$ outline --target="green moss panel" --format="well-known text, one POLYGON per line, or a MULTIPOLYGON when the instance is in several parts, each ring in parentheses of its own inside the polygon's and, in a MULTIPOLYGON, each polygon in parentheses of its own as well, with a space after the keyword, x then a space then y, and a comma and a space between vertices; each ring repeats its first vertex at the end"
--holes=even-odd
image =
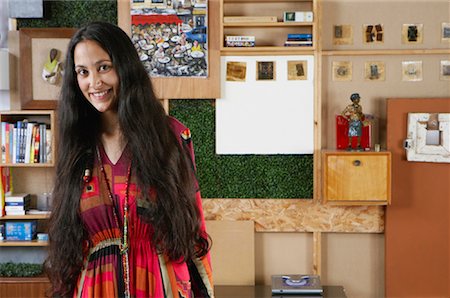
MULTIPOLYGON (((215 155, 215 115, 214 100, 170 100, 170 113, 189 127, 192 131, 198 171, 198 177, 202 192, 202 196, 206 198, 313 198, 313 155, 215 155)), ((78 28, 91 21, 99 20, 117 24, 117 0, 100 0, 66 1, 59 0, 55 1, 44 1, 44 19, 17 19, 18 28, 73 27, 78 28)))
POLYGON ((313 198, 313 155, 215 155, 215 109, 213 100, 171 100, 169 109, 171 114, 190 128, 194 145, 197 167, 197 173, 203 197, 208 198, 313 198))

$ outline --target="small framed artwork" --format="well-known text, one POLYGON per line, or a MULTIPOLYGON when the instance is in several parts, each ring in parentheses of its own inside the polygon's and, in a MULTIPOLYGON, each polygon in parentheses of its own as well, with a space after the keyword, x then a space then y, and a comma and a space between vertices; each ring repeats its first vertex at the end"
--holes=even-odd
POLYGON ((229 81, 235 81, 244 82, 246 79, 246 62, 235 62, 229 61, 227 62, 226 73, 226 80, 229 81))
POLYGON ((441 41, 444 42, 450 42, 450 23, 442 23, 441 28, 441 41))
POLYGON ((296 12, 294 11, 286 11, 285 13, 284 11, 284 16, 283 21, 286 22, 295 22, 296 20, 296 12))
POLYGON ((441 60, 440 65, 440 79, 443 80, 450 80, 450 60, 441 60))
POLYGON ((351 81, 352 79, 352 62, 350 61, 333 61, 332 66, 332 77, 333 81, 351 81))
POLYGON ((383 24, 374 24, 376 25, 368 24, 364 24, 363 27, 363 42, 367 44, 370 43, 383 43, 384 41, 384 28, 383 24))
POLYGON ((20 70, 19 74, 20 78, 20 93, 22 109, 56 109, 57 103, 61 86, 61 75, 64 68, 65 53, 70 39, 77 29, 74 28, 25 28, 20 30, 19 34, 20 42, 20 70))
POLYGON ((403 24, 402 27, 402 43, 405 44, 422 44, 423 42, 423 24, 403 24))
POLYGON ((384 81, 385 79, 385 63, 380 61, 367 61, 369 62, 365 62, 365 80, 372 81, 384 81))
POLYGON ((333 25, 333 45, 352 45, 353 43, 353 30, 351 25, 333 25))
POLYGON ((307 80, 307 63, 306 59, 301 61, 289 61, 287 62, 288 66, 288 80, 307 80))
POLYGON ((422 61, 403 61, 402 64, 402 81, 422 81, 423 79, 422 61))
POLYGON ((274 61, 257 61, 256 74, 256 80, 275 80, 275 68, 276 66, 274 61))

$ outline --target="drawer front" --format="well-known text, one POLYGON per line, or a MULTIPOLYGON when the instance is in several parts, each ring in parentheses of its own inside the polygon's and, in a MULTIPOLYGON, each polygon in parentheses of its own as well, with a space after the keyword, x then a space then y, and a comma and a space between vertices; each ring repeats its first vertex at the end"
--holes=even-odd
POLYGON ((326 157, 325 184, 325 199, 329 201, 370 201, 375 202, 384 201, 388 201, 390 192, 389 181, 390 178, 389 159, 387 155, 366 155, 362 154, 358 155, 329 155, 326 157))

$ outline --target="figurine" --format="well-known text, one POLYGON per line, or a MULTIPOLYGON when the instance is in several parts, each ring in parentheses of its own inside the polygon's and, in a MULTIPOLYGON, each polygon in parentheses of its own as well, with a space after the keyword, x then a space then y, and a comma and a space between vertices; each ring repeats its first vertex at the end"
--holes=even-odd
POLYGON ((357 93, 353 93, 350 97, 352 104, 348 105, 342 112, 341 115, 345 117, 348 121, 348 150, 352 150, 352 141, 353 137, 357 137, 357 150, 362 152, 361 143, 362 127, 363 125, 364 115, 362 112, 362 108, 360 104, 359 105, 360 99, 360 95, 357 93))
POLYGON ((59 52, 56 48, 52 48, 49 53, 49 55, 45 64, 44 65, 42 72, 42 78, 48 83, 53 85, 57 84, 57 80, 61 74, 61 64, 59 60, 59 52))

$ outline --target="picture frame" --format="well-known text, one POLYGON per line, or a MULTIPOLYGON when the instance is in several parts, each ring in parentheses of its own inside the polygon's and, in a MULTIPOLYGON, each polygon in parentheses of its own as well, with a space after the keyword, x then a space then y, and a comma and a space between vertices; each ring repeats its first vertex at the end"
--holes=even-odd
POLYGON ((352 62, 350 61, 333 61, 332 64, 332 80, 335 81, 352 81, 352 62))
POLYGON ((365 80, 368 81, 384 81, 385 79, 385 63, 381 61, 369 61, 365 62, 365 80))
POLYGON ((59 60, 64 63, 66 49, 72 35, 76 32, 76 28, 24 28, 19 31, 20 46, 19 77, 20 82, 19 89, 21 100, 21 109, 56 109, 61 85, 59 84, 51 85, 42 79, 42 69, 51 49, 56 49, 60 51, 59 60))
POLYGON ((440 80, 450 80, 450 60, 441 60, 440 63, 440 80))
POLYGON ((367 44, 378 43, 384 43, 384 25, 382 24, 364 24, 362 34, 363 32, 363 43, 367 44))
POLYGON ((333 45, 352 45, 353 43, 353 29, 352 25, 342 24, 335 24, 337 25, 333 25, 333 45))
POLYGON ((288 76, 288 80, 307 80, 308 76, 308 72, 307 70, 308 66, 306 60, 300 60, 296 61, 287 61, 288 76))
POLYGON ((261 80, 266 81, 275 80, 276 78, 276 72, 275 70, 276 66, 275 61, 257 61, 256 64, 257 64, 256 71, 256 80, 261 80))
POLYGON ((443 22, 441 25, 441 41, 444 42, 450 42, 450 23, 443 22))
POLYGON ((245 62, 238 62, 228 61, 226 65, 226 81, 230 81, 245 82, 246 80, 246 75, 247 63, 245 62))
POLYGON ((422 44, 423 42, 423 24, 403 24, 402 27, 402 44, 422 44))
MULTIPOLYGON (((220 89, 221 84, 220 79, 220 46, 221 40, 218 38, 210 38, 208 41, 208 76, 200 78, 194 77, 152 77, 151 79, 154 90, 157 97, 167 102, 170 98, 185 99, 203 99, 220 98, 221 94, 220 89)), ((117 0, 117 24, 125 32, 131 36, 132 17, 131 12, 131 1, 125 0, 117 0)), ((220 20, 219 11, 220 13, 219 1, 208 1, 208 32, 218 32, 220 27, 220 20)), ((201 5, 204 1, 198 1, 195 3, 201 5)), ((137 5, 140 3, 133 3, 137 5)))
POLYGON ((422 61, 402 61, 402 81, 422 81, 423 79, 422 61))

